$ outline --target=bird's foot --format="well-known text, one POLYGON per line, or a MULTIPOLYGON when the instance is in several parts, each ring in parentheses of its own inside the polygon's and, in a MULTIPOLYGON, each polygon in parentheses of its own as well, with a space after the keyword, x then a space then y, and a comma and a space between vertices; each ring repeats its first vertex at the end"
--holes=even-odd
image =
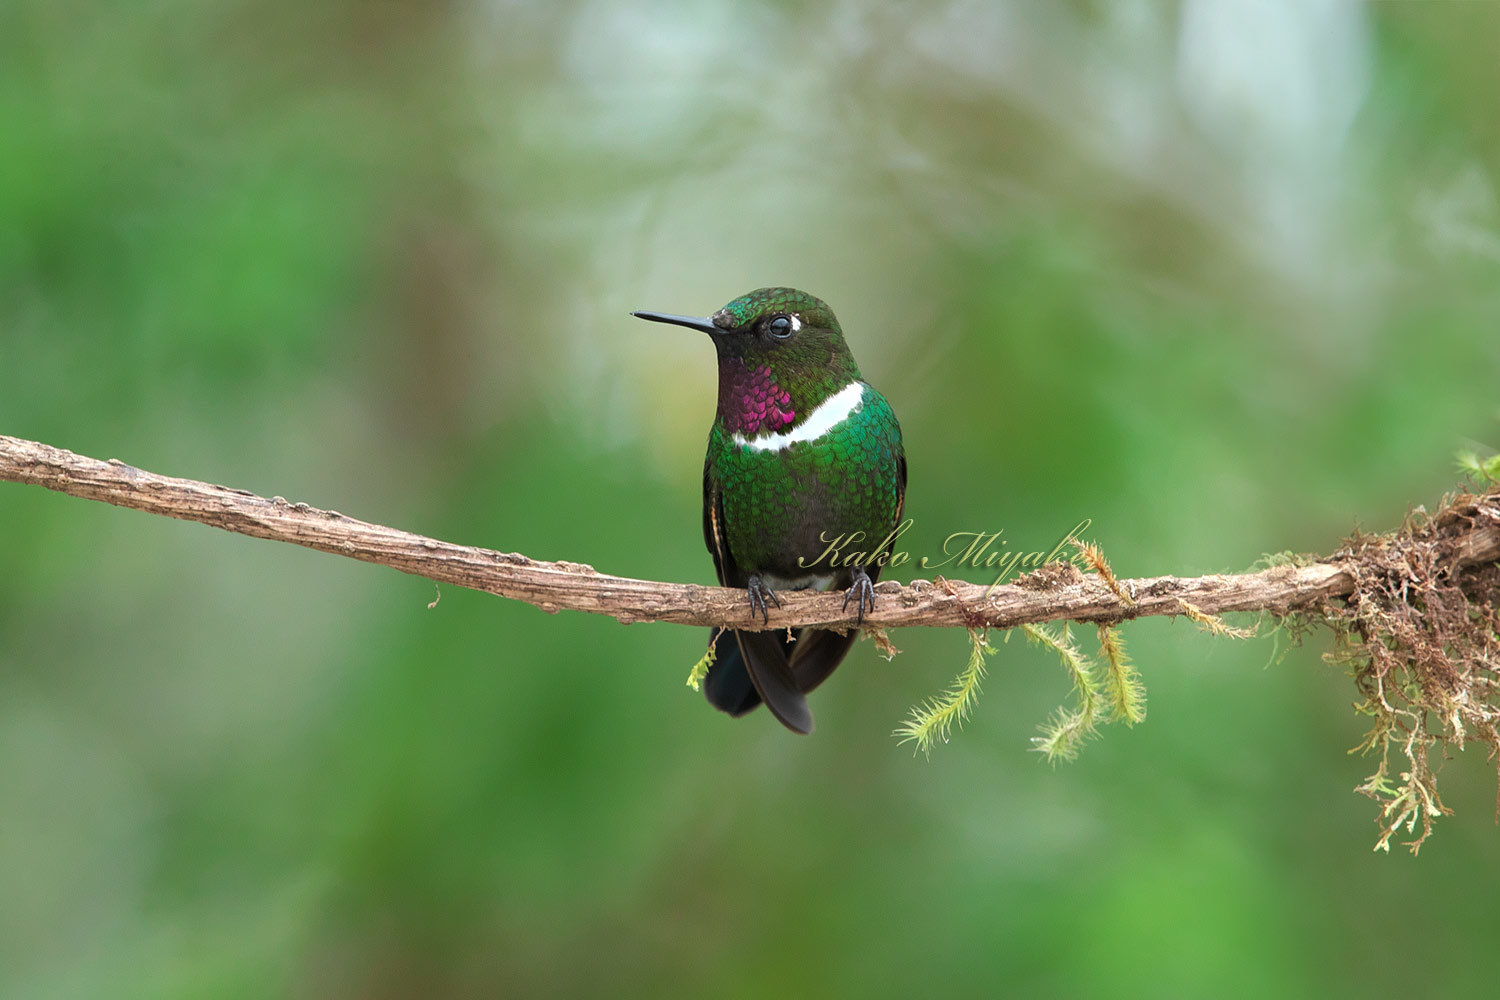
POLYGON ((846 592, 843 608, 845 611, 851 599, 856 601, 857 615, 856 625, 862 624, 863 616, 867 611, 874 611, 874 585, 865 569, 861 566, 856 566, 853 583, 846 592))
POLYGON ((751 614, 752 620, 757 610, 762 616, 763 624, 768 623, 768 610, 767 601, 780 608, 781 604, 775 592, 769 586, 765 585, 759 575, 750 576, 747 587, 751 608, 751 614))

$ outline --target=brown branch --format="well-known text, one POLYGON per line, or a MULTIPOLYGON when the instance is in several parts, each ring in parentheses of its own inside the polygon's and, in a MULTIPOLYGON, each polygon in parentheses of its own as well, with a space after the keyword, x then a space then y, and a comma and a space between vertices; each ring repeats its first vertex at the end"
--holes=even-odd
MULTIPOLYGON (((744 592, 720 587, 646 581, 600 573, 580 563, 538 561, 521 555, 456 544, 350 518, 333 511, 197 481, 160 476, 115 460, 101 461, 36 442, 0 435, 0 480, 37 485, 69 495, 191 521, 263 539, 287 542, 386 566, 421 577, 523 601, 550 613, 565 609, 612 616, 624 623, 652 621, 758 630, 762 623, 749 617, 744 592)), ((1115 590, 1097 577, 1073 573, 1043 574, 1021 585, 989 586, 956 581, 878 584, 876 609, 865 616, 866 625, 883 628, 916 626, 1005 628, 1051 620, 1113 622, 1142 616, 1183 614, 1187 605, 1204 614, 1243 611, 1287 612, 1313 607, 1354 590, 1359 557, 1344 552, 1312 564, 1277 567, 1254 573, 1180 578, 1170 576, 1118 581, 1115 590)), ((1500 559, 1500 491, 1475 498, 1469 516, 1448 519, 1439 538, 1450 571, 1500 559)), ((764 627, 853 626, 840 594, 786 593, 764 627)))

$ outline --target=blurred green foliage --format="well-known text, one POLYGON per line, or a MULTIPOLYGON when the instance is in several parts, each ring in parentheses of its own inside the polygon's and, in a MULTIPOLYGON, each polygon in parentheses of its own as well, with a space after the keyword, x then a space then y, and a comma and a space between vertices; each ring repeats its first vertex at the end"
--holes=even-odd
MULTIPOLYGON (((12 0, 0 7, 0 431, 160 471, 282 495, 435 535, 655 579, 710 581, 697 488, 714 390, 711 351, 689 334, 632 322, 630 307, 704 313, 756 285, 792 283, 827 299, 905 427, 918 555, 954 531, 1001 530, 1014 546, 1046 546, 1085 516, 1121 576, 1237 570, 1268 551, 1329 549, 1356 523, 1382 528, 1452 485, 1456 449, 1494 453, 1500 362, 1500 134, 1494 114, 1500 5, 1182 2, 847 5, 640 2, 468 3, 143 0, 122 6, 12 0)), ((448 589, 364 565, 22 488, 0 485, 0 989, 8 997, 715 995, 994 993, 1036 996, 1484 996, 1500 970, 1490 931, 1500 856, 1492 767, 1471 751, 1444 771, 1447 818, 1420 858, 1372 856, 1371 804, 1350 791, 1373 768, 1343 754, 1361 735, 1348 683, 1308 649, 1214 641, 1183 620, 1133 623, 1124 634, 1150 691, 1150 716, 1054 770, 1026 750, 1068 684, 1046 651, 1000 644, 969 725, 927 762, 889 736, 910 705, 942 689, 966 658, 963 634, 899 632, 889 665, 865 643, 816 699, 819 733, 796 740, 762 714, 732 724, 682 687, 704 634, 541 611, 448 589)))

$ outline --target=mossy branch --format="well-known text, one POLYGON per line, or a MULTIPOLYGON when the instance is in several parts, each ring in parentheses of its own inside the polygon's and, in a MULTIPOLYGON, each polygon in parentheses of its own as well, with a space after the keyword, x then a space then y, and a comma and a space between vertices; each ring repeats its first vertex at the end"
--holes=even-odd
MULTIPOLYGON (((1246 639, 1254 632, 1228 626, 1217 616, 1226 612, 1261 611, 1296 633, 1316 624, 1332 629, 1336 641, 1328 659, 1349 669, 1363 698, 1356 708, 1373 718, 1371 732, 1356 750, 1380 756, 1376 771, 1357 789, 1380 802, 1378 850, 1402 827, 1418 836, 1408 845, 1415 853, 1446 809, 1438 795, 1434 758, 1477 738, 1500 767, 1500 489, 1500 458, 1461 457, 1460 463, 1488 492, 1450 496, 1433 515, 1418 508, 1396 532, 1356 536, 1327 558, 1275 557, 1267 569, 1242 574, 1119 580, 1096 544, 1078 542, 1081 559, 1094 573, 1086 575, 1070 562, 1052 562, 1006 586, 993 587, 946 580, 878 584, 876 608, 863 621, 886 656, 895 652, 883 630, 894 626, 964 627, 972 638, 969 662, 947 692, 916 710, 900 732, 926 750, 947 738, 972 710, 984 672, 987 630, 1020 628, 1058 654, 1072 679, 1077 707, 1060 712, 1035 743, 1051 759, 1072 757, 1103 721, 1144 719, 1144 689, 1123 648, 1117 624, 1144 615, 1184 615, 1214 635, 1246 639), (1104 681, 1067 634, 1038 627, 1050 621, 1088 622, 1098 625, 1104 681), (1398 777, 1391 777, 1391 758, 1406 762, 1398 777)), ((564 610, 609 615, 625 623, 654 621, 742 630, 856 626, 839 594, 787 593, 765 620, 749 615, 743 591, 602 575, 586 564, 554 562, 437 540, 274 497, 146 472, 116 460, 101 461, 33 441, 0 435, 0 479, 389 566, 409 574, 520 600, 551 613, 564 610)), ((688 683, 696 687, 713 661, 711 651, 693 667, 688 683)))
MULTIPOLYGON (((641 580, 604 574, 582 563, 540 561, 521 555, 443 541, 347 517, 335 511, 192 480, 160 476, 114 460, 102 461, 33 441, 0 435, 0 480, 36 485, 66 494, 384 565, 413 575, 523 601, 550 613, 567 610, 611 616, 622 622, 658 622, 742 629, 856 625, 840 594, 787 593, 765 621, 751 616, 742 591, 717 587, 641 580)), ((1187 605, 1206 616, 1238 611, 1268 611, 1281 616, 1325 607, 1329 601, 1352 594, 1363 575, 1359 553, 1346 549, 1326 559, 1242 574, 1117 580, 1079 573, 1036 573, 1014 585, 994 587, 957 581, 880 582, 875 610, 865 615, 865 626, 881 628, 921 626, 1002 629, 1040 622, 1069 620, 1109 624, 1147 615, 1182 615, 1187 605)), ((1436 563, 1454 572, 1500 559, 1500 490, 1472 500, 1470 516, 1450 524, 1432 542, 1436 563)))

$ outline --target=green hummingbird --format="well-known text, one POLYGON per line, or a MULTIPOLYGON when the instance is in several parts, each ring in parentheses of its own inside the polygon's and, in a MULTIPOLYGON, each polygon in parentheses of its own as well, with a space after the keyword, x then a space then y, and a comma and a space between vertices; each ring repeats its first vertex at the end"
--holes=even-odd
MULTIPOLYGON (((709 333, 717 352, 719 383, 716 417, 710 431, 703 476, 703 529, 720 584, 747 590, 751 613, 769 621, 768 603, 780 606, 776 589, 845 589, 845 609, 854 601, 857 623, 874 605, 874 587, 882 562, 873 558, 835 567, 821 557, 840 534, 851 540, 851 550, 880 546, 902 522, 907 472, 899 423, 886 399, 862 377, 832 310, 822 300, 794 288, 772 287, 752 291, 705 318, 637 311, 632 316, 709 333)), ((811 733, 814 722, 805 695, 829 677, 851 647, 858 632, 805 628, 794 631, 720 631, 713 640, 717 652, 704 686, 709 703, 734 717, 742 716, 763 701, 782 724, 798 733, 811 733)))

